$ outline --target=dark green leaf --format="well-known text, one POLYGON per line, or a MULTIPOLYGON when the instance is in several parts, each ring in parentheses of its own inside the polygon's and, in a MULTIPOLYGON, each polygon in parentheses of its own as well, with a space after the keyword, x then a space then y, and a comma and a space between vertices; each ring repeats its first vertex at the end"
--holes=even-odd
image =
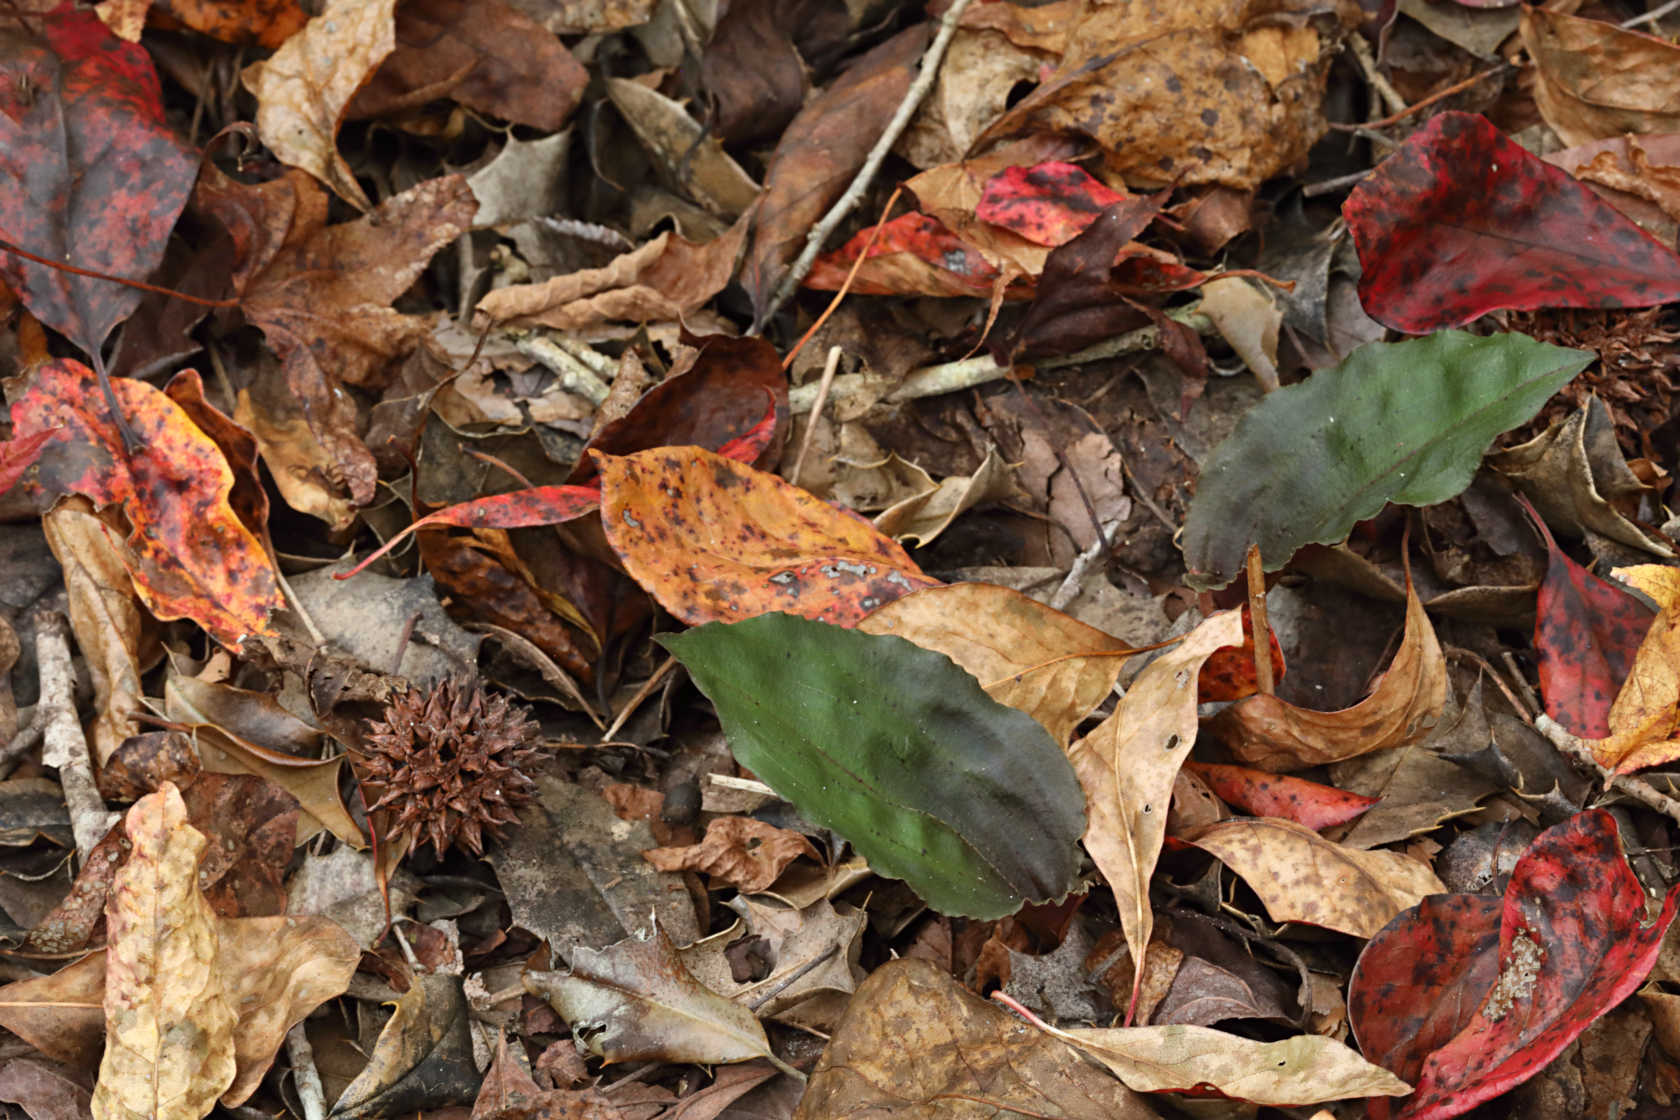
POLYGON ((1191 586, 1204 589, 1225 586, 1241 569, 1250 543, 1259 545, 1266 570, 1281 568, 1306 543, 1339 543, 1357 521, 1376 515, 1387 501, 1424 506, 1447 500, 1466 488, 1491 441, 1499 434, 1530 419, 1543 403, 1595 357, 1591 352, 1554 347, 1513 332, 1482 338, 1459 331, 1443 331, 1422 339, 1363 345, 1339 365, 1318 371, 1301 384, 1274 392, 1250 411, 1204 465, 1182 535, 1191 586))
POLYGON ((714 623, 659 639, 684 665, 715 706, 737 759, 811 820, 844 835, 879 873, 903 879, 934 908, 948 914, 992 918, 1012 913, 1025 902, 1061 898, 1073 884, 1084 825, 1084 797, 1068 760, 1040 723, 989 698, 978 682, 949 659, 897 637, 873 635, 776 612, 733 623, 714 623))

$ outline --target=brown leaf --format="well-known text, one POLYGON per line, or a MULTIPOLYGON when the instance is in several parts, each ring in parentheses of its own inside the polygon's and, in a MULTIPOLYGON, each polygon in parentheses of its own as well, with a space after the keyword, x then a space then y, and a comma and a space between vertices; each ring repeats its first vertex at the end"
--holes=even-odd
POLYGON ((348 119, 383 116, 416 109, 442 96, 484 113, 548 132, 560 130, 581 99, 589 75, 562 42, 515 8, 498 0, 405 0, 395 12, 395 48, 351 100, 343 115, 348 119))
POLYGON ((856 627, 870 634, 894 634, 947 656, 980 681, 992 697, 1037 719, 1066 750, 1078 725, 1109 695, 1130 651, 1124 643, 1013 590, 983 583, 967 582, 917 591, 875 610, 856 627))
POLYGON ((908 28, 856 60, 824 91, 808 101, 782 134, 764 177, 764 186, 740 278, 753 302, 755 318, 761 319, 792 260, 799 252, 812 226, 846 188, 907 92, 916 63, 930 39, 930 25, 923 23, 908 28))
POLYGON ((804 835, 747 817, 729 816, 715 819, 709 825, 701 843, 686 846, 650 849, 642 854, 654 867, 662 871, 696 870, 710 874, 715 880, 747 893, 766 891, 793 860, 803 855, 819 861, 821 857, 804 835))
POLYGON ((1025 1031, 1014 1017, 970 993, 925 960, 904 959, 881 965, 858 989, 815 1070, 794 1115, 795 1120, 844 1120, 886 1116, 931 1117, 1016 1113, 1073 1120, 1155 1120, 1157 1113, 1139 1096, 1046 1034, 1025 1031))
POLYGON ((82 1120, 90 1115, 90 1091, 69 1068, 32 1058, 12 1057, 0 1070, 0 1101, 16 1102, 32 1120, 82 1120))
POLYGON ((1406 615, 1401 645, 1390 666, 1367 697, 1355 706, 1335 712, 1321 712, 1298 707, 1271 695, 1257 695, 1236 703, 1214 718, 1209 726, 1240 762, 1264 770, 1280 772, 1336 762, 1373 751, 1417 742, 1435 726, 1446 700, 1446 664, 1432 625, 1415 591, 1408 582, 1406 615))
POLYGON ((1086 795, 1089 821, 1083 842, 1113 891, 1139 982, 1154 920, 1147 889, 1161 850, 1175 779, 1197 735, 1197 680, 1201 665, 1216 649, 1242 643, 1241 612, 1232 609, 1205 620, 1176 647, 1160 656, 1141 672, 1110 716, 1067 751, 1086 795))
POLYGON ((104 993, 107 1044, 93 1100, 94 1113, 108 1120, 197 1120, 206 1114, 235 1078, 234 1012, 217 965, 217 933, 214 915, 197 888, 197 869, 208 841, 187 823, 185 806, 176 787, 168 784, 131 807, 122 825, 134 846, 127 864, 117 876, 108 910, 107 972, 104 993))
POLYGON ((243 84, 259 102, 256 119, 259 135, 281 161, 309 172, 354 206, 365 211, 373 206, 336 148, 337 133, 351 98, 395 47, 394 11, 397 0, 332 0, 269 59, 251 64, 243 71, 243 84))
POLYGON ((1274 921, 1299 921, 1366 938, 1372 937, 1397 914, 1431 894, 1442 893, 1447 889, 1425 864, 1397 852, 1353 849, 1327 840, 1306 827, 1278 818, 1232 818, 1215 824, 1195 835, 1190 841, 1216 856, 1245 880, 1261 898, 1274 921))
POLYGON ((1680 129, 1680 81, 1676 81, 1676 65, 1680 60, 1680 48, 1655 36, 1594 19, 1542 9, 1522 12, 1521 37, 1535 63, 1534 101, 1546 123, 1570 146, 1631 134, 1675 132, 1680 129))
POLYGON ((103 996, 105 989, 106 953, 102 950, 84 957, 49 975, 16 981, 0 987, 0 1024, 49 1057, 76 1068, 91 1069, 99 1064, 104 1031, 103 996))
POLYGON ((629 938, 599 951, 581 946, 572 952, 572 968, 566 972, 527 971, 522 980, 527 991, 548 1000, 592 1051, 607 1061, 656 1061, 728 1063, 772 1056, 768 1040, 752 1012, 715 994, 695 980, 685 967, 665 931, 656 928, 649 939, 629 938))

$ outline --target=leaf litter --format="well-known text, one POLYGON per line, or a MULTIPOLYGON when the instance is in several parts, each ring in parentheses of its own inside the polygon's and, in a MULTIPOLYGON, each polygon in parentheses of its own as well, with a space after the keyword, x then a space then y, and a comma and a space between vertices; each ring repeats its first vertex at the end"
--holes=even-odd
POLYGON ((670 1118, 967 1114, 1152 1117, 1212 1096, 1261 1115, 1453 1117, 1480 1104, 1559 1117, 1672 1108, 1678 1068, 1670 938, 1680 755, 1677 279, 1672 16, 1643 0, 1562 11, 1300 3, 897 3, 436 0, 158 4, 22 5, 0 17, 0 550, 0 1101, 28 1118, 211 1115, 670 1118))

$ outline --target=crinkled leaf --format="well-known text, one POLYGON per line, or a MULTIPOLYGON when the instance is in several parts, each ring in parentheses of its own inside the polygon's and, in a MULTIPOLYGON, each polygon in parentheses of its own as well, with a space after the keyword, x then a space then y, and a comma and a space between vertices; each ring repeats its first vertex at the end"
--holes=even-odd
POLYGON ((716 707, 736 758, 813 821, 844 835, 879 873, 903 879, 938 911, 958 915, 1000 918, 1030 901, 1062 898, 1074 882, 1078 838, 1084 829, 1083 796, 1063 753, 1038 722, 988 697, 977 681, 948 658, 896 637, 865 634, 788 614, 768 614, 731 624, 715 623, 659 639, 683 664, 716 707))
POLYGON ((1550 346, 1513 332, 1481 338, 1457 331, 1444 331, 1423 339, 1364 345, 1336 366, 1316 371, 1307 381, 1270 394, 1246 414, 1204 464, 1182 534, 1190 582, 1200 588, 1222 587, 1241 571, 1249 544, 1258 544, 1267 570, 1279 569, 1306 543, 1339 543, 1356 522, 1375 515, 1387 501, 1425 507, 1462 492, 1494 437, 1532 417, 1550 396, 1595 358, 1593 353, 1550 346))
POLYGON ((1647 307, 1680 298, 1680 257, 1575 179, 1514 143, 1482 116, 1453 111, 1436 115, 1351 192, 1343 208, 1363 268, 1358 291, 1366 312, 1381 323, 1411 334, 1465 324, 1493 310, 1559 307, 1647 307))
POLYGON ((938 582, 922 574, 902 548, 857 515, 834 507, 768 473, 757 471, 699 447, 656 448, 623 457, 597 453, 602 487, 602 528, 628 573, 673 614, 688 623, 748 618, 770 611, 785 610, 848 625, 887 601, 938 582))
MULTIPOLYGON (((20 33, 0 39, 0 236, 41 257, 115 275, 143 279, 162 261, 168 236, 191 191, 196 158, 166 125, 159 82, 150 57, 138 44, 119 41, 93 13, 66 0, 44 19, 44 38, 37 40, 20 33)), ((143 294, 136 288, 62 271, 0 251, 0 275, 35 316, 91 353, 103 343, 113 327, 136 309, 143 294)))
MULTIPOLYGON (((1497 909, 1479 895, 1451 895, 1433 899, 1399 916, 1367 945, 1353 971, 1348 1018, 1367 1055, 1418 1085, 1397 1115, 1404 1120, 1440 1120, 1460 1114, 1534 1076, 1590 1024, 1633 992, 1651 969, 1680 897, 1680 887, 1670 891, 1658 917, 1647 924, 1645 892, 1622 854, 1615 818, 1604 809, 1577 814, 1541 834, 1519 860, 1497 909)), ((1372 1102, 1372 1116, 1387 1120, 1387 1102, 1372 1102)))

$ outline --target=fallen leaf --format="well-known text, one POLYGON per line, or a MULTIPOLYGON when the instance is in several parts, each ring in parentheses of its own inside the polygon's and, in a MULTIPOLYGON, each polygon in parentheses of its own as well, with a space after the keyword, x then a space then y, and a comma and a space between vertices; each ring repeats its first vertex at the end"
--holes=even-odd
POLYGON ((608 96, 657 165, 675 182, 682 192, 722 219, 733 222, 750 208, 760 193, 758 185, 690 113, 680 103, 637 81, 625 78, 607 78, 606 85, 608 96))
POLYGON ((1467 323, 1493 310, 1568 307, 1646 307, 1680 297, 1680 258, 1566 173, 1522 149, 1481 116, 1449 111, 1435 116, 1350 193, 1342 208, 1363 265, 1358 294, 1366 311, 1382 324, 1413 334, 1467 323))
POLYGON ((102 1002, 105 990, 106 952, 99 949, 48 975, 19 980, 0 987, 0 1024, 47 1056, 77 1069, 94 1069, 100 1064, 104 1040, 105 1022, 102 1002))
POLYGON ((704 840, 694 845, 650 849, 642 854, 656 869, 668 872, 691 870, 704 872, 718 882, 750 894, 768 889, 792 861, 802 855, 821 861, 819 855, 808 839, 799 833, 747 817, 727 816, 714 819, 707 827, 704 840))
POLYGON ((1191 760, 1185 766, 1204 781, 1223 801, 1255 816, 1282 818, 1316 831, 1352 821, 1377 803, 1380 798, 1364 796, 1298 778, 1237 766, 1204 763, 1191 760))
POLYGON ((433 972, 419 974, 382 1028, 363 1069, 344 1090, 333 1107, 334 1118, 380 1117, 441 1109, 450 1105, 471 1103, 483 1081, 474 1061, 468 1007, 460 976, 433 972))
POLYGON ((974 213, 977 219, 1013 231, 1033 243, 1057 248, 1082 232, 1109 207, 1125 199, 1125 194, 1113 190, 1076 165, 1060 161, 1048 161, 1029 167, 1005 167, 987 181, 974 213))
POLYGON ((294 0, 242 0, 232 5, 218 0, 152 0, 153 10, 174 18, 186 26, 223 42, 242 44, 253 42, 266 49, 275 50, 305 26, 310 15, 294 0))
POLYGON ((35 1120, 80 1120, 91 1115, 90 1106, 91 1092, 71 1068, 29 1057, 12 1057, 0 1070, 0 1101, 13 1102, 21 1106, 25 1114, 35 1120))
POLYGON ((602 483, 602 521, 606 536, 630 575, 674 615, 688 623, 749 618, 769 611, 788 610, 834 623, 851 624, 881 604, 937 582, 922 574, 901 548, 856 514, 835 508, 772 475, 752 469, 699 447, 653 449, 626 456, 596 455, 602 483))
POLYGON ((872 226, 859 232, 837 249, 818 257, 802 285, 808 289, 838 292, 852 276, 850 291, 862 295, 922 295, 948 298, 987 296, 1002 275, 989 263, 984 254, 931 217, 915 212, 895 218, 878 228, 872 226), (853 276, 853 265, 867 247, 867 254, 853 276))
POLYGON ((810 99, 784 131, 770 159, 739 279, 752 301, 755 320, 762 320, 789 265, 801 249, 812 226, 847 187, 909 88, 915 65, 930 39, 930 25, 924 21, 908 28, 853 61, 825 90, 810 99))
POLYGON ((46 429, 27 436, 19 437, 0 443, 0 495, 12 488, 29 468, 36 462, 43 447, 55 437, 58 429, 46 429))
MULTIPOLYGON (((1615 819, 1605 810, 1580 813, 1542 833, 1519 859, 1501 900, 1481 895, 1455 894, 1429 899, 1398 917, 1366 946, 1355 966, 1348 1003, 1350 1023, 1367 1055, 1415 1082, 1418 1088, 1396 1115, 1407 1120, 1447 1120, 1533 1077, 1592 1022, 1637 989, 1653 966, 1680 894, 1670 890, 1656 919, 1648 921, 1645 892, 1623 857, 1615 819)), ((1388 1120, 1388 1102, 1372 1102, 1372 1116, 1388 1120)))
MULTIPOLYGON (((0 98, 0 236, 36 255, 89 270, 142 279, 162 262, 167 240, 191 190, 196 158, 166 125, 159 81, 150 57, 141 46, 116 39, 94 13, 66 0, 43 18, 43 38, 9 34, 0 46, 0 63, 9 75, 0 98)), ((11 287, 34 316, 90 353, 98 351, 115 325, 136 310, 143 293, 135 288, 59 270, 0 250, 0 279, 11 287)))
POLYGON ((737 897, 725 904, 741 916, 734 925, 680 950, 684 963, 695 978, 718 994, 753 1007, 763 1017, 829 1033, 861 980, 868 976, 858 964, 868 915, 861 909, 823 899, 797 910, 768 898, 737 897), (730 948, 751 938, 760 943, 769 971, 738 978, 730 948), (828 1019, 824 1013, 835 1007, 835 1019, 828 1019))
POLYGON ((1353 849, 1329 841, 1302 825, 1278 818, 1227 818, 1191 836, 1190 842, 1214 855, 1244 879, 1260 898, 1274 921, 1299 921, 1360 937, 1372 937, 1397 914, 1426 897, 1446 890, 1427 865, 1398 852, 1353 849))
POLYGON ((1570 147, 1601 139, 1680 130, 1680 85, 1674 81, 1674 68, 1680 60, 1680 48, 1654 35, 1571 14, 1540 9, 1523 11, 1520 29, 1522 40, 1535 64, 1534 102, 1544 120, 1570 147))
POLYGON ((395 48, 395 0, 329 0, 322 10, 266 60, 253 63, 242 72, 243 86, 258 100, 256 123, 260 137, 282 162, 310 173, 359 210, 368 211, 373 206, 336 146, 338 131, 351 99, 395 48))
POLYGON ((857 624, 857 630, 872 634, 893 634, 946 656, 979 681, 993 699, 1024 712, 1042 724, 1065 750, 1079 724, 1108 696, 1132 649, 1117 639, 1013 590, 979 582, 966 582, 920 590, 876 609, 857 624))
POLYGON ((1201 666, 1216 649, 1241 642, 1241 623, 1238 611, 1226 611, 1205 620, 1178 645, 1151 662, 1137 677, 1108 718, 1067 750, 1086 797, 1089 822, 1084 838, 1085 846, 1114 894, 1126 940, 1137 969, 1131 1002, 1135 1009, 1154 918, 1147 890, 1162 848, 1174 781, 1197 736, 1197 676, 1201 666))
POLYGON ((1075 1051, 1043 1033, 1026 1031, 1012 1016, 976 997, 927 961, 907 959, 883 963, 860 986, 817 1064, 793 1120, 848 1120, 874 1115, 959 1115, 974 1110, 1027 1112, 1072 1120, 1153 1120, 1158 1116, 1145 1099, 1091 1065, 1075 1051))
POLYGON ((988 447, 980 466, 970 475, 947 477, 931 490, 907 497, 883 510, 873 521, 877 529, 897 541, 914 543, 915 547, 924 548, 942 535, 959 515, 977 506, 1003 502, 1020 494, 1012 466, 1005 461, 995 447, 988 447))
POLYGON ((218 940, 215 917, 197 888, 198 866, 208 841, 187 823, 185 806, 172 783, 135 803, 122 824, 134 847, 125 867, 117 874, 107 914, 108 940, 104 1002, 108 1040, 93 1098, 94 1114, 107 1120, 199 1120, 232 1083, 236 1074, 234 1032, 236 1016, 217 964, 218 940))
MULTIPOLYGON (((1243 640, 1240 646, 1225 647, 1215 651, 1204 664, 1199 674, 1198 687, 1199 703, 1239 700, 1254 695, 1259 689, 1252 621, 1249 606, 1242 606, 1243 640)), ((1275 630, 1268 630, 1269 652, 1275 681, 1283 679, 1287 668, 1275 630)))
POLYGON ((1599 739, 1610 735, 1612 706, 1627 681, 1644 638, 1652 628, 1653 612, 1648 604, 1624 588, 1593 575, 1561 552, 1545 523, 1528 507, 1532 522, 1541 535, 1548 551, 1548 568, 1538 596, 1534 644, 1539 657, 1538 676, 1547 714, 1568 730, 1581 737, 1599 739))
POLYGON ((845 836, 879 874, 901 878, 934 908, 948 914, 993 918, 1012 913, 1029 901, 1060 900, 1073 885, 1078 837, 1084 826, 1078 783, 1049 734, 1035 720, 986 696, 977 681, 946 657, 896 637, 863 633, 777 612, 727 624, 713 623, 657 639, 680 660, 717 710, 735 757, 813 821, 845 836))
POLYGON ((1680 580, 1668 566, 1644 565, 1615 571, 1659 604, 1659 613, 1649 625, 1607 715, 1608 736, 1583 742, 1599 764, 1623 774, 1680 758, 1680 580))
POLYGON ((626 939, 601 950, 581 946, 571 953, 571 968, 565 972, 529 970, 522 976, 525 990, 549 1001, 592 1052, 609 1063, 624 1061, 731 1063, 766 1057, 776 1061, 762 1027, 750 1011, 711 992, 689 974, 666 933, 656 927, 650 937, 626 939))
POLYGON ((37 367, 26 392, 12 405, 13 429, 22 436, 57 427, 62 438, 42 450, 32 487, 48 503, 66 493, 80 493, 99 504, 120 504, 133 532, 118 542, 135 587, 153 614, 162 619, 189 618, 205 627, 220 642, 234 650, 247 635, 270 633, 269 612, 283 605, 274 568, 265 549, 227 504, 235 479, 217 444, 169 397, 144 382, 112 378, 111 389, 140 445, 130 451, 106 412, 95 373, 78 362, 63 358, 37 367))

